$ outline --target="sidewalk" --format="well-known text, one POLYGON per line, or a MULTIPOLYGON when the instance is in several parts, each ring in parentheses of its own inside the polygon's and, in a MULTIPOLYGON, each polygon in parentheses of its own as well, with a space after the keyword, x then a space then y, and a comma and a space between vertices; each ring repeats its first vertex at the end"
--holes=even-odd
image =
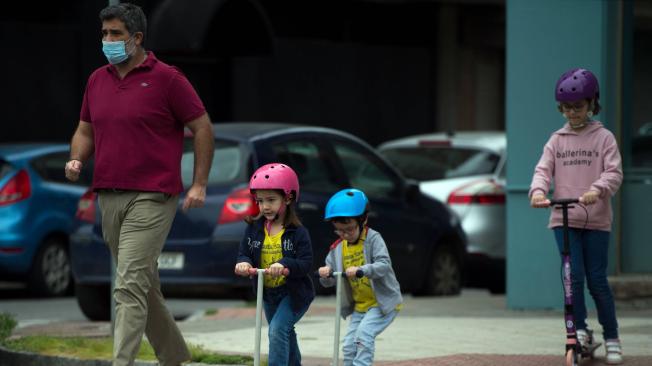
MULTIPOLYGON (((375 365, 484 365, 533 365, 542 366, 563 364, 565 334, 562 311, 528 311, 506 310, 504 296, 492 296, 482 290, 465 290, 461 296, 442 298, 417 298, 406 296, 404 307, 394 322, 377 338, 375 365)), ((253 354, 255 307, 223 308, 213 315, 196 314, 179 324, 187 341, 221 353, 253 354)), ((334 320, 334 297, 318 297, 302 320, 296 326, 305 366, 330 365, 333 348, 334 320)), ((626 365, 652 365, 652 308, 636 310, 624 305, 617 308, 626 365)), ((95 336, 109 334, 109 323, 77 323, 38 325, 17 329, 16 334, 46 333, 95 336)), ((596 359, 581 363, 588 366, 604 364, 604 350, 601 346, 596 352, 596 359)), ((593 311, 589 318, 589 323, 600 339, 599 325, 593 311)), ((263 353, 267 353, 267 327, 264 321, 261 344, 263 353)), ((344 335, 347 323, 342 320, 340 334, 344 335)))
MULTIPOLYGON (((376 360, 379 364, 414 365, 490 365, 527 364, 530 359, 533 365, 558 364, 563 355, 565 336, 562 313, 558 311, 515 311, 506 309, 504 296, 491 296, 486 291, 466 290, 461 296, 445 298, 420 298, 406 297, 405 306, 394 322, 376 340, 376 360)), ((193 324, 196 320, 185 322, 182 326, 187 341, 203 345, 208 349, 241 353, 252 352, 254 309, 239 309, 203 317, 199 320, 201 327, 193 324), (237 318, 248 319, 249 323, 242 327, 231 326, 221 330, 219 324, 225 321, 234 322, 237 318)), ((316 300, 296 328, 302 353, 306 359, 305 365, 328 365, 332 355, 334 327, 334 297, 321 297, 316 300)), ((626 310, 619 314, 621 337, 629 366, 631 356, 646 356, 641 364, 652 365, 652 312, 648 310, 626 310)), ((262 330, 262 352, 267 353, 267 327, 262 330)), ((594 313, 589 320, 594 328, 598 326, 594 313)), ((604 357, 602 346, 595 352, 599 359, 604 357)), ((346 324, 343 320, 340 335, 345 334, 346 324)))

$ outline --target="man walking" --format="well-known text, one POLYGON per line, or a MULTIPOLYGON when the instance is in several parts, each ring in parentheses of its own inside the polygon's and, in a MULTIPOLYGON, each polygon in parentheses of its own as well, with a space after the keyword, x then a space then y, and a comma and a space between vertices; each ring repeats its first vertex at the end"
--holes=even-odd
POLYGON ((70 160, 65 167, 66 178, 76 181, 85 162, 94 154, 95 163, 92 189, 97 190, 102 219, 103 235, 116 264, 116 272, 114 296, 116 302, 113 358, 113 366, 133 366, 143 335, 147 335, 162 366, 176 366, 191 358, 187 346, 172 316, 165 306, 160 287, 157 262, 177 209, 178 196, 183 190, 180 171, 180 165, 185 127, 193 132, 195 157, 193 181, 183 203, 183 210, 204 205, 206 186, 214 149, 212 124, 201 101, 192 86, 180 71, 156 59, 153 53, 145 50, 146 18, 140 7, 127 3, 109 6, 101 11, 103 51, 109 63, 93 72, 88 80, 82 103, 79 123, 71 142, 70 160))

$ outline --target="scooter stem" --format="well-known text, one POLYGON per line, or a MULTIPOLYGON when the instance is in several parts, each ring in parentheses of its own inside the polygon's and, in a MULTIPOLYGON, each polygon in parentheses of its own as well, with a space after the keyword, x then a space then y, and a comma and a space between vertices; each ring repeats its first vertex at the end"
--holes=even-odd
POLYGON ((564 297, 564 315, 567 341, 566 341, 565 354, 569 357, 573 357, 572 363, 575 364, 576 357, 581 353, 581 349, 577 339, 577 333, 573 311, 572 292, 572 282, 569 233, 568 220, 568 209, 572 207, 571 204, 580 202, 578 199, 552 199, 550 205, 562 206, 555 209, 562 209, 563 237, 562 262, 564 297), (569 354, 570 350, 574 353, 569 354))
POLYGON ((256 322, 255 341, 254 362, 254 366, 260 366, 260 357, 261 339, 262 317, 262 311, 263 289, 263 284, 265 269, 257 269, 257 288, 256 311, 256 322))
POLYGON ((334 272, 333 274, 336 280, 336 312, 335 317, 334 338, 332 366, 339 366, 339 347, 340 331, 341 309, 341 298, 342 272, 334 272))

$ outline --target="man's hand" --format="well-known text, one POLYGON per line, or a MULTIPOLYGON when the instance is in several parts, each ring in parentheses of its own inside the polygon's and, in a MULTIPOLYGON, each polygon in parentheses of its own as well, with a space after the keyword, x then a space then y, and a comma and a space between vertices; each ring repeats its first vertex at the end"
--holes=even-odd
POLYGON ((72 159, 67 162, 65 166, 65 175, 67 179, 74 182, 78 180, 80 175, 83 164, 80 160, 72 159))
POLYGON ((204 205, 206 197, 206 186, 199 185, 197 184, 193 184, 188 191, 183 203, 182 209, 184 212, 191 208, 196 208, 201 207, 204 205))
POLYGON ((535 208, 543 208, 548 207, 550 206, 550 202, 543 193, 536 193, 532 195, 531 200, 531 206, 535 208))
POLYGON ((592 190, 590 190, 585 193, 579 198, 580 203, 587 205, 590 205, 596 203, 599 198, 599 192, 592 190))

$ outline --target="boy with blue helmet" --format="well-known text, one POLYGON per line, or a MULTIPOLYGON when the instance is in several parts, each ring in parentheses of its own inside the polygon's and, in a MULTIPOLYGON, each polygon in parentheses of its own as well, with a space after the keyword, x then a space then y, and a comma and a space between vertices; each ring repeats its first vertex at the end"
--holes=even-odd
POLYGON ((341 313, 344 318, 351 315, 347 332, 344 338, 342 349, 345 366, 354 365, 372 365, 375 347, 375 339, 394 319, 401 307, 402 299, 400 288, 391 264, 391 260, 385 243, 380 233, 366 226, 369 202, 363 191, 352 188, 348 188, 335 193, 326 204, 325 219, 332 223, 339 238, 331 246, 325 261, 325 266, 319 268, 320 282, 325 287, 335 286, 336 280, 330 276, 333 271, 346 273, 347 280, 343 282, 344 288, 341 305, 341 313), (360 270, 365 275, 360 278, 355 275, 360 270))

